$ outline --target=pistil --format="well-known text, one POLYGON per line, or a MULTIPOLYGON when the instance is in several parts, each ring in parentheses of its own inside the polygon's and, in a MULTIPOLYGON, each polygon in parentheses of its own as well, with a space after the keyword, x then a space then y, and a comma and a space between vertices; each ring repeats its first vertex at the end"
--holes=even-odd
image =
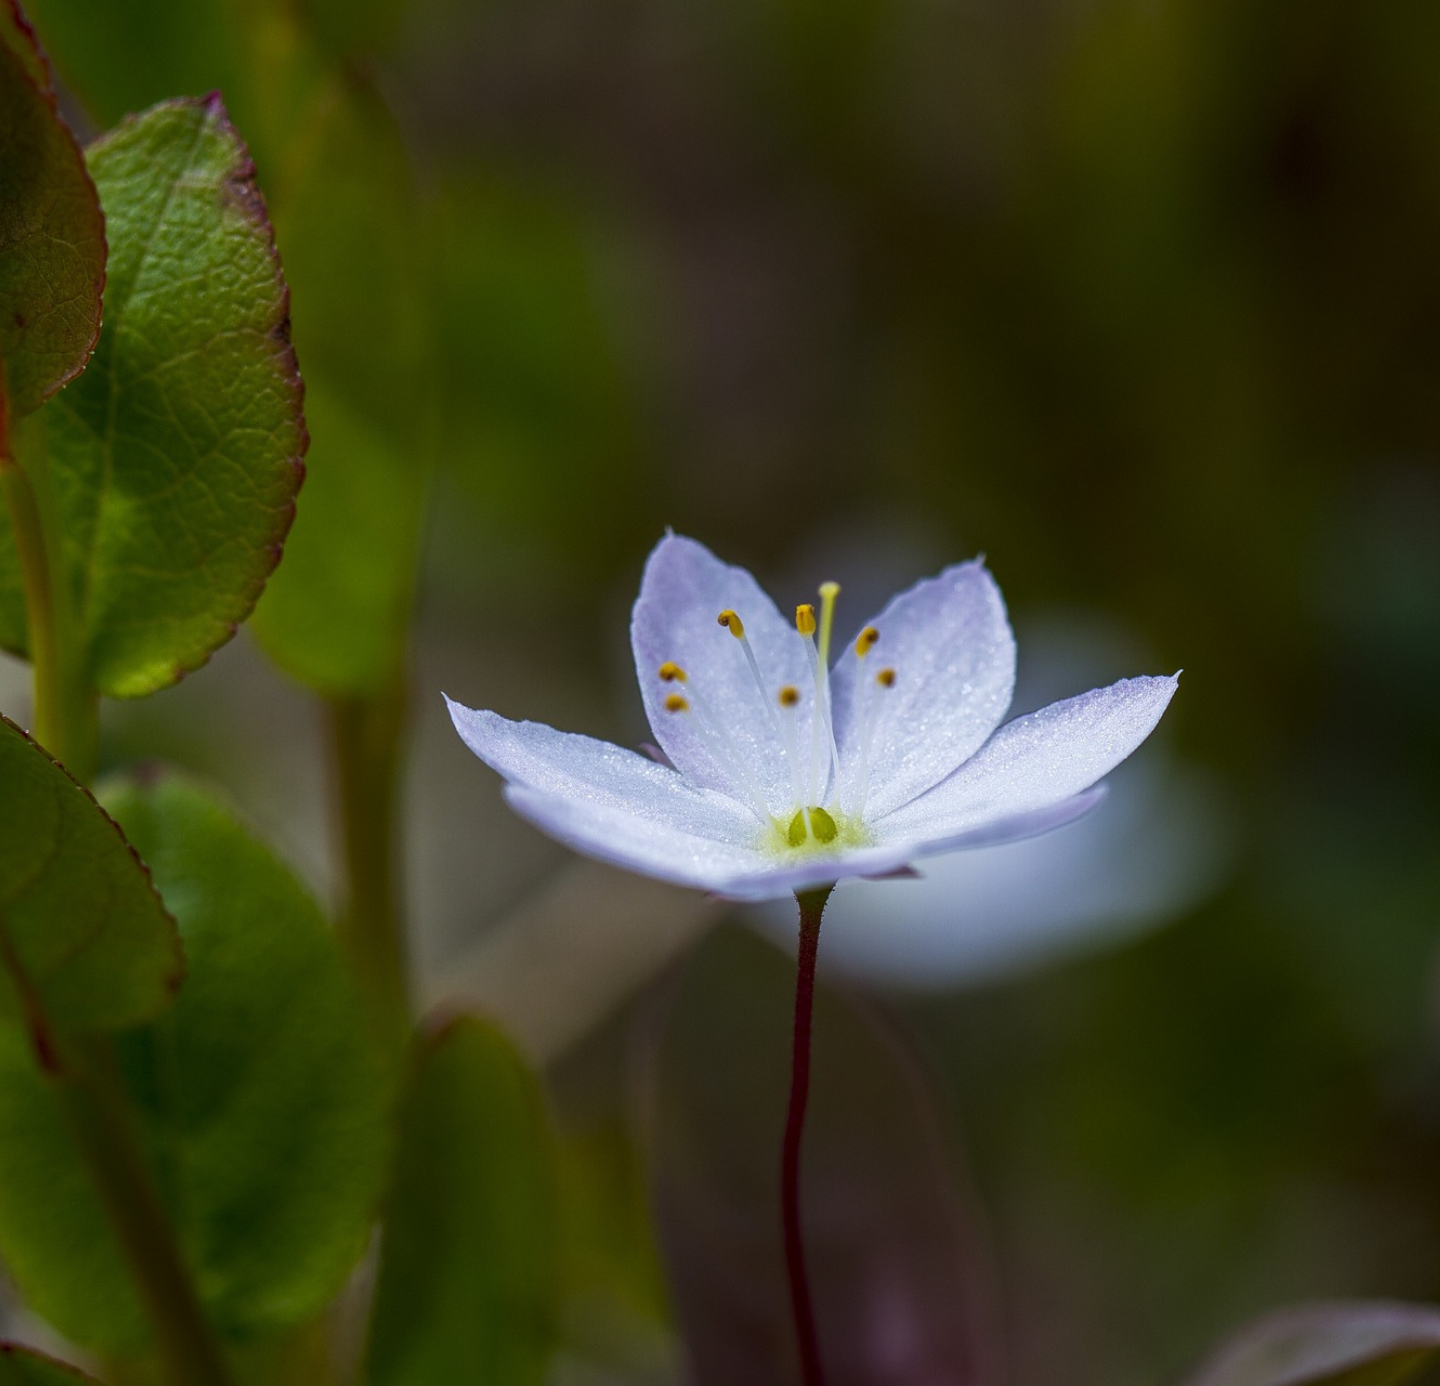
MULTIPOLYGON (((822 741, 828 744, 833 784, 838 791, 839 771, 838 753, 830 714, 828 670, 815 641, 817 626, 814 607, 807 603, 796 607, 796 627, 805 642, 809 657, 814 688, 809 789, 808 803, 819 803, 819 781, 822 741)), ((837 584, 827 583, 821 588, 822 604, 827 626, 833 619, 833 604, 839 589, 837 584)), ((824 637, 828 646, 828 631, 824 637)))

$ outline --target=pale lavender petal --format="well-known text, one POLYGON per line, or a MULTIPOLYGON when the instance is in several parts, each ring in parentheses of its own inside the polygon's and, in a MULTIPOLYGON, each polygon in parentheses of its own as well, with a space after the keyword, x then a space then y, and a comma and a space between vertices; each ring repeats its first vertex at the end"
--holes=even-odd
POLYGON ((792 893, 855 876, 880 874, 904 864, 912 850, 910 844, 861 848, 828 856, 782 859, 754 847, 718 841, 610 805, 547 794, 512 783, 505 792, 514 809, 548 834, 575 850, 600 861, 677 884, 702 889, 726 898, 747 901, 782 898, 792 893))
MULTIPOLYGON (((547 834, 584 855, 615 866, 683 886, 722 893, 725 882, 761 871, 767 859, 755 848, 718 840, 605 802, 563 796, 512 783, 506 787, 506 798, 516 811, 547 834)), ((759 835, 757 824, 751 837, 759 835)))
POLYGON ((743 779, 748 776, 773 811, 793 806, 790 773, 774 723, 778 690, 787 683, 801 689, 801 703, 791 714, 802 733, 808 756, 812 679, 802 638, 746 570, 722 562, 695 540, 668 534, 649 556, 632 618, 632 644, 644 706, 657 741, 676 767, 698 785, 749 799, 743 779), (658 668, 668 660, 679 664, 690 677, 685 689, 723 730, 734 754, 705 728, 705 717, 698 711, 671 713, 664 708, 666 696, 678 688, 659 679, 658 668), (739 613, 763 678, 765 694, 757 687, 740 643, 716 620, 725 608, 739 613))
POLYGON ((934 851, 974 842, 970 834, 1018 817, 1062 805, 1091 786, 1133 752, 1151 732, 1174 694, 1179 676, 1131 678, 1049 706, 1005 725, 959 770, 925 794, 872 824, 877 838, 886 842, 903 840, 935 844, 934 851))
POLYGON ((999 590, 982 563, 975 561, 952 567, 893 599, 871 623, 881 637, 866 659, 856 658, 853 644, 841 653, 832 674, 833 700, 842 767, 842 803, 853 797, 868 709, 873 701, 874 727, 865 817, 880 817, 917 797, 949 775, 983 744, 1000 723, 1010 703, 1015 679, 1015 645, 999 590), (875 675, 885 667, 896 670, 893 688, 876 687, 875 675))
POLYGON ((753 814, 743 805, 720 794, 691 786, 676 772, 629 750, 589 737, 561 732, 537 722, 513 722, 489 711, 470 709, 446 698, 455 727, 472 751, 511 783, 548 794, 622 810, 633 817, 721 843, 749 848, 762 828, 753 814))
POLYGON ((1088 814, 1103 801, 1107 793, 1107 786, 1101 784, 1052 805, 993 819, 937 837, 910 841, 910 858, 916 860, 929 856, 965 849, 992 847, 1039 836, 1069 824, 1088 814))

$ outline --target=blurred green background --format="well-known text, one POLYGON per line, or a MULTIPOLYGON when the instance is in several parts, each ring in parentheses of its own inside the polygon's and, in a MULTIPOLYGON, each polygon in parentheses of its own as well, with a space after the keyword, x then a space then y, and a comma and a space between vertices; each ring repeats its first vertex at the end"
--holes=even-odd
MULTIPOLYGON (((506 813, 492 778, 449 731, 438 695, 633 743, 645 736, 625 648, 627 611, 646 551, 668 524, 755 570, 784 606, 825 577, 880 592, 982 550, 1011 602, 1025 676, 1059 696, 1126 673, 1187 671, 1153 754, 1207 780, 1210 809, 1193 830, 1228 844, 1162 932, 1040 966, 914 990, 850 975, 906 1028, 956 1132, 1014 1386, 1164 1382, 1246 1316, 1301 1297, 1440 1298, 1440 1077, 1435 1036, 1440 876, 1440 7, 1418 0, 1375 6, 1323 0, 682 0, 34 0, 29 7, 84 134, 162 97, 220 88, 255 156, 288 272, 314 445, 293 541, 256 628, 283 667, 324 691, 366 687, 408 648, 407 888, 420 994, 499 1010, 547 1068, 565 1140, 566 1380, 670 1381, 681 1362, 647 1194, 635 1066, 671 966, 721 910, 581 864, 506 813), (1036 668, 1027 629, 1106 629, 1106 654, 1036 668), (305 625, 304 595, 334 590, 361 615, 305 625)), ((171 693, 107 711, 107 760, 162 754, 214 774, 323 889, 335 886, 315 707, 246 637, 171 693)))

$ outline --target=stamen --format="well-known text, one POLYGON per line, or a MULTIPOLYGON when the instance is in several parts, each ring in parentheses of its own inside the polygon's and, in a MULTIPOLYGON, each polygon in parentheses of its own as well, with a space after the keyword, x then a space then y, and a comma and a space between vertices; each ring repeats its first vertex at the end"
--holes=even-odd
POLYGON ((865 680, 865 704, 862 721, 858 784, 854 812, 857 817, 863 814, 868 793, 870 777, 870 755, 877 723, 880 703, 880 690, 894 688, 897 673, 891 666, 878 671, 874 681, 865 680))
POLYGON ((767 717, 773 730, 779 735, 780 731, 753 649, 746 635, 742 620, 734 610, 726 609, 720 613, 717 619, 718 624, 728 629, 733 636, 740 642, 767 717))
MULTIPOLYGON (((679 713, 694 710, 710 743, 708 748, 721 767, 749 797, 752 810, 763 825, 770 828, 774 823, 760 788, 748 771, 743 758, 720 722, 713 717, 692 685, 689 698, 677 692, 667 696, 663 705, 668 712, 679 713)), ((668 661, 661 667, 660 677, 668 681, 687 678, 679 667, 668 661), (666 678, 668 671, 672 670, 671 679, 666 678)))
POLYGON ((671 661, 667 661, 659 667, 658 674, 663 682, 686 682, 688 677, 685 671, 677 664, 671 661))
POLYGON ((809 654, 814 687, 809 788, 807 803, 817 803, 819 796, 819 779, 822 737, 822 728, 829 743, 832 785, 838 789, 839 763, 829 706, 828 671, 821 659, 814 637, 817 626, 813 605, 803 604, 796 607, 796 628, 804 639, 809 654))
POLYGON ((873 626, 867 626, 860 634, 854 647, 857 658, 863 660, 880 638, 879 630, 873 626))

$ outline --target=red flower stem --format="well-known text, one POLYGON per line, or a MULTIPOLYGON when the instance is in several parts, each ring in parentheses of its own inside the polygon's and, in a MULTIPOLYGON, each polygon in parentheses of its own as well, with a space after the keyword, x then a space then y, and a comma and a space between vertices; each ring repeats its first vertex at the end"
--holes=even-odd
POLYGON ((832 887, 796 894, 800 915, 793 1039, 791 1092, 783 1147, 781 1190, 785 1254, 791 1302, 804 1386, 823 1386, 824 1379, 804 1257, 800 1209, 800 1152, 809 1086, 812 1021, 817 953, 822 913, 832 887))

